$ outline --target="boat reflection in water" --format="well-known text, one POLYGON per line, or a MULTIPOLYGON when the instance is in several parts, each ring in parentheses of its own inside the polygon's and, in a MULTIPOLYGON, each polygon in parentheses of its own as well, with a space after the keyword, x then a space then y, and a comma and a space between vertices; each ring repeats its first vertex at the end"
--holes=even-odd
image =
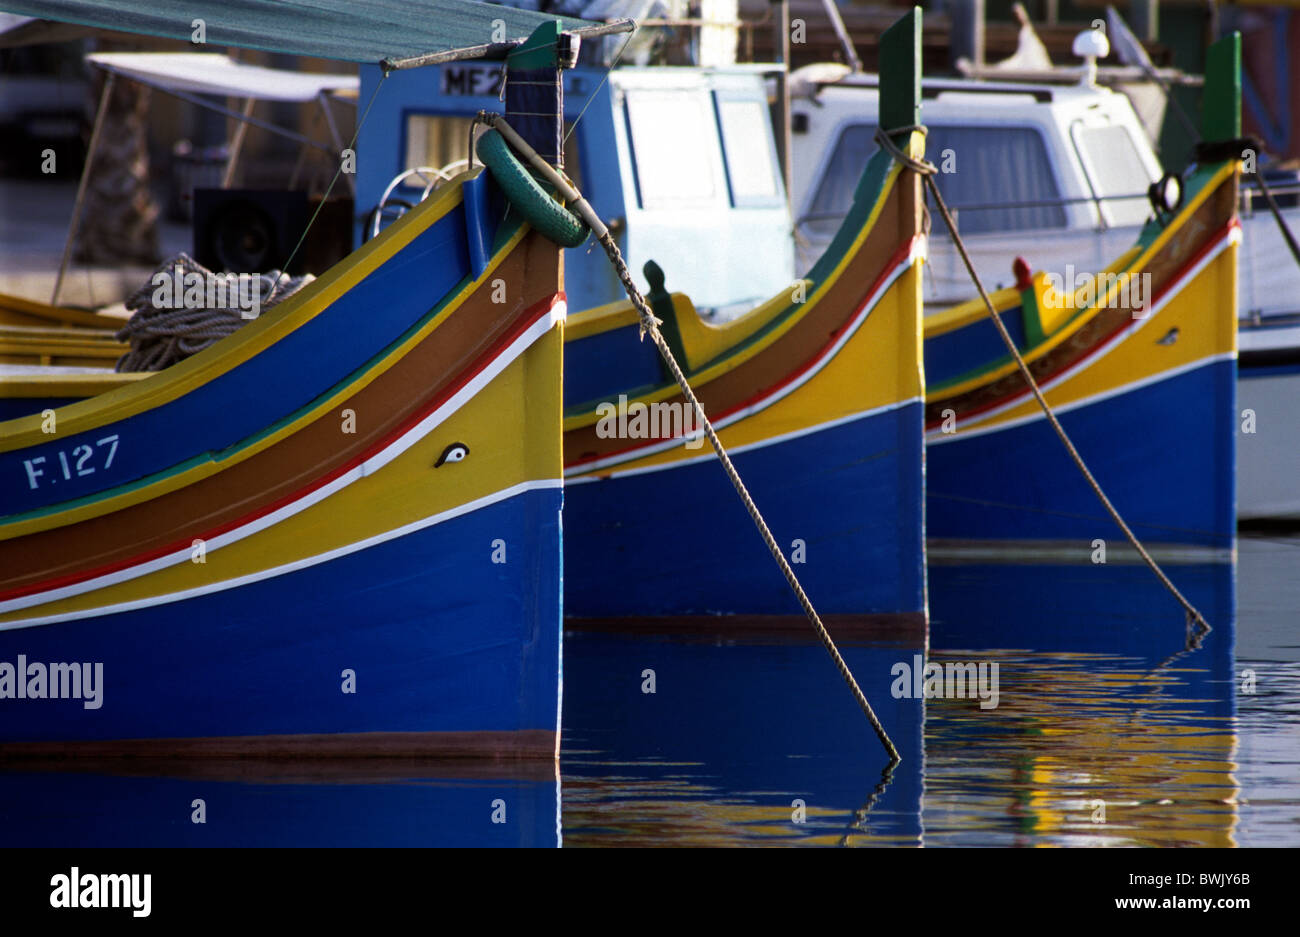
POLYGON ((997 706, 984 708, 972 689, 957 698, 897 699, 899 667, 926 651, 923 634, 855 642, 833 627, 845 657, 905 759, 885 785, 880 785, 881 750, 819 645, 794 633, 778 641, 719 619, 713 636, 650 637, 569 631, 566 637, 564 844, 1045 845, 1232 845, 1237 822, 1233 592, 1235 570, 1231 561, 1168 566, 1173 579, 1214 627, 1191 643, 1183 612, 1149 572, 1113 548, 1107 565, 1077 564, 970 563, 939 544, 931 563, 931 665, 997 668, 997 706), (794 823, 795 801, 803 801, 806 823, 794 823), (654 694, 644 691, 653 670, 654 694))
POLYGON ((660 635, 569 630, 565 637, 564 824, 566 845, 674 845, 795 844, 914 845, 920 842, 923 700, 893 698, 890 693, 891 668, 925 653, 925 630, 919 625, 878 626, 851 617, 827 621, 842 654, 904 760, 887 779, 881 775, 889 759, 810 627, 800 618, 775 629, 759 620, 720 616, 708 631, 694 621, 690 630, 667 636, 663 620, 650 624, 660 635))
POLYGON ((926 843, 932 845, 1025 845, 1232 846, 1238 822, 1236 696, 1244 682, 1234 669, 1234 563, 1164 562, 1171 579, 1214 627, 1208 634, 1189 636, 1183 610, 1146 568, 1112 549, 1108 564, 1067 564, 1046 566, 983 562, 939 544, 930 557, 931 640, 937 660, 968 657, 964 648, 997 646, 1016 650, 983 651, 1000 662, 1000 701, 996 711, 986 712, 935 699, 927 705, 925 817, 926 843))
POLYGON ((149 761, 120 759, 95 765, 84 763, 81 771, 29 764, 25 770, 10 762, 0 776, 0 847, 86 847, 455 846, 558 846, 558 781, 551 761, 519 762, 502 769, 479 763, 333 759, 295 766, 281 762, 194 760, 149 761))
POLYGON ((935 545, 930 566, 930 665, 997 665, 997 707, 983 708, 972 687, 964 697, 915 698, 898 675, 928 651, 924 629, 830 620, 841 651, 904 759, 886 779, 884 752, 824 651, 801 621, 781 628, 722 615, 705 631, 700 621, 655 621, 655 632, 571 630, 566 634, 562 790, 546 760, 522 777, 479 765, 331 761, 320 768, 257 763, 120 761, 69 773, 70 762, 5 766, 0 777, 0 845, 557 845, 924 845, 1233 845, 1249 837, 1240 814, 1236 695, 1246 689, 1234 666, 1233 564, 1167 565, 1171 577, 1214 627, 1190 645, 1183 612, 1148 571, 1112 551, 1106 565, 995 563, 935 545), (203 799, 207 823, 192 823, 195 799, 203 799), (506 823, 492 823, 502 801, 506 823))

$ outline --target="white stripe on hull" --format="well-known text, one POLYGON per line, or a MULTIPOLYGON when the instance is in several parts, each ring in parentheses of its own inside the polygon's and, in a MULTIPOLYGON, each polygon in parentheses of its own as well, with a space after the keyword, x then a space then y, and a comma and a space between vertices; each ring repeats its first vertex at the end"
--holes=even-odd
MULTIPOLYGON (((422 439, 479 393, 540 338, 565 319, 566 302, 559 300, 449 399, 391 443, 351 470, 282 507, 225 533, 206 539, 205 547, 208 554, 262 531, 328 498, 354 482, 377 471, 422 439)), ((0 613, 36 606, 124 582, 190 560, 191 547, 187 546, 179 551, 110 573, 62 587, 43 591, 0 602, 0 613)), ((386 534, 301 562, 310 565, 380 542, 390 536, 386 534)), ((389 533, 394 537, 455 515, 454 510, 389 533)), ((302 566, 291 564, 231 582, 237 584, 291 571, 302 566)), ((43 619, 0 624, 0 630, 30 624, 45 623, 43 619)), ((156 604, 179 599, 164 597, 137 604, 156 604)), ((206 590, 197 590, 193 594, 231 587, 221 582, 206 590)), ((558 479, 552 482, 524 483, 547 487, 561 485, 558 479)), ((101 612, 85 612, 68 617, 81 617, 101 612)), ((191 593, 183 593, 180 598, 189 598, 191 593)))

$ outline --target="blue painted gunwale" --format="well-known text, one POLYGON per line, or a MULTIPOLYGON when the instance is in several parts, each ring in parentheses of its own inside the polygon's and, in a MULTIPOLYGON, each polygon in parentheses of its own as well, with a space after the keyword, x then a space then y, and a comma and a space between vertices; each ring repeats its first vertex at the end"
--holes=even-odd
MULTIPOLYGON (((932 391, 961 381, 1006 363, 1012 360, 993 323, 986 319, 980 319, 968 326, 925 339, 923 345, 924 363, 927 387, 932 391)), ((998 313, 1018 349, 1023 353, 1027 347, 1023 318, 1023 306, 1017 304, 998 313)))
POLYGON ((564 349, 565 365, 564 405, 566 413, 579 413, 594 409, 593 401, 617 400, 619 394, 627 394, 631 400, 662 385, 665 372, 658 352, 653 343, 639 341, 639 325, 629 325, 566 341, 564 349))
POLYGON ((36 413, 40 413, 47 409, 56 409, 78 402, 81 398, 69 398, 13 397, 11 398, 0 398, 0 422, 18 418, 36 413))

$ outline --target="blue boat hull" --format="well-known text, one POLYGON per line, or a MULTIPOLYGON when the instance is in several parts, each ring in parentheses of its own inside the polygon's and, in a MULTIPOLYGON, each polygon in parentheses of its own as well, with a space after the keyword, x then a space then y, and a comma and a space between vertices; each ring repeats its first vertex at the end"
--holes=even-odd
MULTIPOLYGON (((922 526, 921 428, 922 404, 917 401, 758 448, 732 453, 735 465, 815 606, 824 614, 871 614, 923 616, 925 607, 922 526)), ((707 457, 660 471, 625 475, 567 486, 565 508, 565 608, 567 616, 589 618, 707 614, 799 615, 801 609, 715 457, 707 457)))
MULTIPOLYGON (((1140 539, 1227 549, 1235 536, 1235 361, 1213 360, 1189 371, 1058 414, 1061 422, 1101 486, 1140 539), (1206 419, 1206 401, 1215 401, 1212 419, 1206 419)), ((964 540, 1066 540, 1123 539, 1121 534, 1075 466, 1049 424, 1042 418, 1000 430, 927 445, 927 531, 930 538, 964 540)))
POLYGON ((0 662, 90 662, 104 665, 101 706, 88 710, 81 699, 6 699, 0 709, 0 738, 7 742, 109 741, 131 739, 220 739, 318 734, 461 733, 472 749, 475 736, 524 732, 542 749, 557 732, 561 637, 555 610, 559 603, 561 490, 550 487, 530 490, 407 535, 283 575, 179 601, 94 617, 0 631, 0 662), (499 537, 508 541, 507 563, 492 563, 492 542, 499 537), (355 692, 344 692, 347 670, 355 674, 355 692), (511 531, 535 531, 536 536, 511 537, 511 531))

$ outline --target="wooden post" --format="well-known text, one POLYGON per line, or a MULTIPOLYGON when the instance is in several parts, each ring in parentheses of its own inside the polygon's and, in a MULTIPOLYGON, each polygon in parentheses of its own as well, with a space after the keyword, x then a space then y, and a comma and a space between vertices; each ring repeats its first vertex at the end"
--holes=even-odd
POLYGON ((1208 142, 1220 142, 1240 138, 1242 123, 1241 100, 1241 38, 1239 33, 1234 32, 1212 44, 1207 52, 1202 107, 1202 138, 1208 142))
POLYGON ((1134 32, 1144 41, 1156 41, 1158 32, 1158 9, 1157 0, 1133 0, 1130 8, 1133 21, 1134 32))
POLYGON ((773 12, 773 48, 777 63, 781 66, 776 77, 776 141, 788 205, 792 186, 791 141, 791 113, 789 89, 790 32, 788 0, 772 0, 773 12))
MULTIPOLYGON (((911 12, 886 30, 881 36, 879 47, 880 92, 879 97, 879 126, 887 130, 921 124, 921 48, 922 20, 920 8, 914 7, 911 12)), ((891 137, 899 147, 906 146, 910 133, 900 133, 891 137)))
POLYGON ((242 113, 243 120, 236 120, 236 126, 228 154, 227 162, 220 187, 228 190, 233 179, 246 132, 248 127, 247 118, 251 117, 255 103, 255 98, 249 97, 245 101, 242 113))
POLYGON ((955 67, 958 59, 965 58, 977 67, 984 65, 985 0, 948 0, 947 7, 950 18, 950 46, 951 64, 955 67))
POLYGON ((531 147, 549 164, 557 168, 563 169, 563 87, 562 72, 566 64, 564 59, 571 50, 572 37, 561 31, 558 21, 550 21, 537 27, 526 41, 507 55, 505 62, 505 109, 508 122, 531 147))

